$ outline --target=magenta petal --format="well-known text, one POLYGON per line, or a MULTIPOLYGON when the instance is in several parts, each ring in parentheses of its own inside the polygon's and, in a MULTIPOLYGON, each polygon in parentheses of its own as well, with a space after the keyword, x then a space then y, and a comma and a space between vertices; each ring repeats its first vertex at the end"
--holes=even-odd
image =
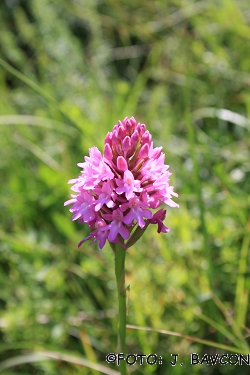
POLYGON ((81 213, 79 211, 75 213, 72 217, 72 221, 74 221, 81 217, 81 213))
POLYGON ((90 234, 89 236, 85 238, 78 243, 78 248, 86 241, 90 239, 91 238, 90 234))
POLYGON ((129 213, 128 211, 128 214, 124 217, 123 222, 128 225, 130 225, 134 219, 135 218, 133 213, 131 209, 129 213))
POLYGON ((137 219, 138 223, 138 224, 142 229, 146 224, 143 218, 141 217, 143 216, 138 215, 137 219))
POLYGON ((76 202, 76 201, 75 197, 74 199, 70 199, 70 200, 64 202, 64 206, 66 206, 70 204, 72 204, 76 202))
POLYGON ((162 221, 161 223, 160 219, 158 223, 158 228, 157 232, 159 233, 163 232, 161 233, 167 233, 171 230, 170 229, 166 227, 163 223, 162 221))
POLYGON ((110 231, 108 236, 108 240, 112 242, 116 237, 118 233, 117 228, 117 226, 116 225, 112 225, 113 223, 111 225, 110 231))
POLYGON ((119 232, 124 239, 126 240, 130 237, 130 233, 127 228, 125 228, 122 224, 119 231, 119 232))
POLYGON ((120 194, 124 193, 124 188, 123 187, 120 187, 116 188, 116 193, 120 195, 120 194))
POLYGON ((152 212, 146 209, 147 210, 142 210, 143 212, 143 216, 147 218, 147 219, 151 219, 153 215, 152 212))

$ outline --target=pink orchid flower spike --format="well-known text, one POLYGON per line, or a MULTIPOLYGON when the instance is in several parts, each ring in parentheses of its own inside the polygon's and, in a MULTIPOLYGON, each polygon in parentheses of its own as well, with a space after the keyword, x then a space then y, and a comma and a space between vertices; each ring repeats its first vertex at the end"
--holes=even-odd
POLYGON ((91 244, 97 242, 102 249, 106 242, 117 243, 126 249, 138 240, 149 224, 158 224, 158 233, 166 233, 170 230, 163 224, 166 214, 166 210, 158 207, 164 204, 171 207, 180 207, 171 199, 178 196, 170 182, 169 165, 164 165, 165 155, 160 147, 154 148, 151 135, 144 124, 137 123, 133 116, 129 120, 127 116, 123 121, 119 121, 107 135, 105 139, 103 156, 96 146, 89 149, 89 156, 85 156, 85 161, 77 165, 82 168, 81 174, 77 179, 70 179, 69 183, 73 183, 72 190, 72 198, 63 204, 66 205, 73 204, 69 211, 73 213, 72 221, 79 219, 79 223, 87 223, 92 232, 79 243, 80 247, 86 240, 92 240, 91 244))

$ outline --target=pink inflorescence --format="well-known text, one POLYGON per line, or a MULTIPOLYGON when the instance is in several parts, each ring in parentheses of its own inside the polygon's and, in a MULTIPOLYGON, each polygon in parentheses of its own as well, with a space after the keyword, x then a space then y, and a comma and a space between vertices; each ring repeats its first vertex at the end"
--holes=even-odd
POLYGON ((162 147, 153 148, 153 144, 151 135, 144 124, 137 123, 134 117, 126 118, 113 127, 113 131, 108 133, 105 139, 104 154, 103 156, 96 146, 89 149, 89 157, 85 157, 85 162, 77 165, 83 169, 79 178, 68 180, 75 185, 71 188, 75 193, 70 200, 66 201, 64 205, 73 204, 69 211, 73 213, 72 221, 79 219, 79 223, 87 223, 92 231, 89 236, 83 239, 77 246, 81 246, 86 240, 93 239, 92 243, 99 241, 99 247, 103 248, 107 240, 112 243, 118 243, 126 248, 136 241, 131 239, 133 235, 137 240, 149 224, 158 224, 158 233, 165 233, 170 231, 163 223, 167 212, 162 207, 153 214, 150 209, 156 209, 163 203, 172 207, 180 207, 172 200, 172 196, 179 196, 173 190, 169 178, 171 174, 168 170, 169 166, 164 164, 165 155, 162 151, 162 147), (126 244, 123 240, 128 240, 126 244))

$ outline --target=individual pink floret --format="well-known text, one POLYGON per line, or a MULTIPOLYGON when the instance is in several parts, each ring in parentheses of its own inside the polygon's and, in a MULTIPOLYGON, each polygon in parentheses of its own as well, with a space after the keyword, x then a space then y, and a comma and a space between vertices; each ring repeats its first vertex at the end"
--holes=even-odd
POLYGON ((94 189, 94 193, 97 194, 98 198, 95 203, 95 211, 98 211, 103 207, 101 206, 105 205, 109 208, 115 207, 116 205, 113 200, 114 199, 115 200, 116 195, 113 190, 111 185, 110 182, 103 182, 103 184, 101 188, 99 185, 94 189))
POLYGON ((122 180, 118 179, 116 179, 116 184, 119 186, 116 189, 117 194, 121 194, 125 193, 126 199, 128 199, 128 200, 132 197, 134 192, 140 192, 143 190, 140 186, 140 182, 139 180, 135 180, 133 174, 128 170, 127 169, 124 173, 123 179, 122 180))
POLYGON ((115 240, 119 233, 121 235, 123 239, 127 240, 129 238, 130 234, 129 230, 124 226, 123 221, 123 215, 122 211, 119 208, 112 212, 112 220, 110 224, 106 227, 104 227, 100 230, 104 230, 108 229, 110 230, 108 238, 109 241, 112 242, 115 240))
POLYGON ((166 210, 162 209, 161 209, 157 211, 149 221, 150 223, 154 224, 158 224, 158 228, 157 232, 160 233, 166 233, 170 231, 170 229, 166 227, 163 223, 163 221, 165 218, 166 214, 166 210))
POLYGON ((73 217, 72 215, 72 220, 82 219, 83 222, 89 222, 94 220, 96 216, 95 212, 94 205, 95 200, 91 193, 87 191, 86 192, 84 191, 73 199, 69 200, 64 203, 65 206, 69 204, 73 203, 73 205, 70 209, 69 211, 74 213, 73 217))
POLYGON ((123 220, 125 224, 129 225, 135 220, 142 229, 145 225, 144 217, 145 218, 150 219, 152 218, 152 212, 144 207, 148 207, 148 203, 141 201, 136 195, 129 200, 128 205, 130 209, 130 210, 124 218, 124 220, 123 220))

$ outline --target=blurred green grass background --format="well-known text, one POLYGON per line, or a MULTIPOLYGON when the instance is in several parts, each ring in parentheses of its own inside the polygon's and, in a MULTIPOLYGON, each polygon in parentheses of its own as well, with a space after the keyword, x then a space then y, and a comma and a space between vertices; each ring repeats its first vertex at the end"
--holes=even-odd
POLYGON ((120 368, 106 363, 105 356, 110 352, 116 352, 117 304, 113 254, 108 245, 101 251, 94 245, 84 244, 78 251, 77 243, 89 233, 88 227, 71 222, 71 215, 62 203, 70 197, 69 179, 79 176, 78 164, 94 144, 102 150, 104 137, 120 119, 133 116, 139 121, 145 123, 152 134, 155 146, 162 145, 172 172, 171 181, 179 195, 180 209, 168 209, 165 224, 171 228, 169 235, 157 234, 155 226, 151 226, 140 241, 128 250, 126 262, 126 281, 130 286, 128 316, 128 324, 152 329, 148 331, 127 328, 128 353, 155 353, 162 358, 164 364, 128 366, 130 374, 232 374, 243 375, 249 372, 247 365, 190 365, 190 354, 239 353, 249 353, 249 303, 250 175, 249 121, 250 101, 250 10, 248 0, 155 0, 151 1, 113 0, 1 0, 0 5, 0 218, 0 373, 7 375, 25 374, 46 375, 110 374, 120 368), (172 368, 170 353, 179 353, 178 364, 172 368), (184 335, 177 337, 156 330, 172 331, 184 335), (93 363, 106 368, 92 367, 93 363))

